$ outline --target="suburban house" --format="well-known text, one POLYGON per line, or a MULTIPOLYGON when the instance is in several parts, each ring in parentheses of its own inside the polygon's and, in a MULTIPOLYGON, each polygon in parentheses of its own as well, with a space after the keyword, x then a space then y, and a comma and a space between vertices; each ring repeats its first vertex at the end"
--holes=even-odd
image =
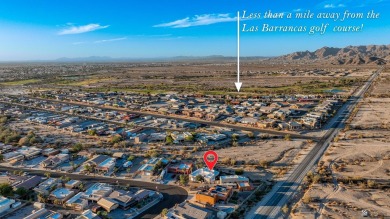
POLYGON ((27 190, 33 189, 34 188, 42 181, 42 177, 34 175, 35 176, 25 177, 23 178, 25 179, 18 180, 11 184, 12 188, 13 186, 14 190, 17 190, 19 188, 23 188, 27 190))
POLYGON ((261 120, 257 122, 257 126, 260 128, 273 128, 275 126, 276 122, 275 120, 271 119, 267 119, 265 120, 261 120))
POLYGON ((200 191, 195 194, 195 201, 201 204, 205 205, 214 206, 217 202, 218 199, 216 194, 210 192, 206 190, 202 191, 200 191))
POLYGON ((215 177, 219 175, 219 172, 215 170, 211 170, 208 168, 200 168, 202 169, 197 169, 197 170, 193 172, 189 175, 190 181, 195 182, 197 182, 196 176, 201 175, 206 182, 210 183, 214 183, 215 181, 215 177))
POLYGON ((95 155, 95 156, 88 160, 89 161, 84 162, 84 166, 89 165, 96 167, 103 162, 108 159, 112 157, 105 155, 95 155))
POLYGON ((58 219, 62 219, 63 217, 63 215, 61 213, 46 209, 47 208, 41 208, 41 209, 33 211, 31 214, 23 218, 24 219, 58 219))
POLYGON ((140 174, 147 176, 152 176, 154 172, 155 167, 158 162, 161 162, 163 164, 167 164, 168 162, 169 161, 163 158, 153 158, 146 162, 146 164, 141 165, 141 167, 136 171, 140 174))
POLYGON ((107 173, 111 172, 114 168, 116 164, 116 159, 114 158, 109 157, 102 162, 98 164, 95 168, 97 171, 107 173))
POLYGON ((106 197, 113 192, 113 190, 111 186, 105 183, 95 183, 86 190, 84 194, 86 199, 97 202, 99 200, 104 197, 106 197))
POLYGON ((96 214, 92 212, 92 211, 88 209, 89 210, 85 210, 84 213, 83 211, 81 215, 75 218, 76 219, 100 219, 100 217, 96 214))
POLYGON ((109 197, 117 203, 118 203, 119 207, 122 209, 126 210, 132 207, 138 203, 138 202, 135 198, 133 193, 129 191, 120 190, 116 190, 110 194, 109 197))
POLYGON ((65 204, 67 200, 68 200, 74 195, 74 191, 70 190, 66 188, 58 188, 49 194, 49 199, 53 201, 54 204, 56 204, 60 205, 65 204))
POLYGON ((73 189, 77 188, 81 185, 81 181, 77 180, 73 180, 73 179, 65 183, 65 187, 69 189, 73 189))
POLYGON ((36 187, 33 190, 40 194, 49 195, 50 191, 51 191, 58 186, 61 182, 61 180, 57 178, 48 178, 48 179, 41 183, 36 187))
POLYGON ((212 211, 212 210, 200 207, 196 205, 186 202, 176 206, 170 211, 168 212, 167 216, 168 218, 187 219, 211 219, 215 218, 215 216, 212 211))
POLYGON ((87 209, 88 205, 88 200, 84 197, 86 196, 85 193, 81 192, 80 192, 65 202, 65 206, 69 208, 73 209, 77 211, 81 211, 87 209))
POLYGON ((56 167, 67 161, 69 161, 69 155, 67 154, 56 154, 58 155, 50 156, 45 160, 40 163, 41 166, 45 168, 49 168, 51 169, 56 167))
POLYGON ((218 185, 215 187, 210 189, 209 192, 211 194, 215 194, 217 198, 217 201, 222 201, 226 202, 232 193, 232 187, 218 185))
POLYGON ((187 174, 187 175, 191 173, 193 168, 193 163, 191 162, 179 162, 177 163, 173 163, 168 166, 168 171, 169 173, 182 174, 187 174))
POLYGON ((60 153, 60 151, 56 149, 52 148, 48 148, 43 150, 42 151, 42 155, 47 157, 56 155, 60 153))
POLYGON ((107 197, 104 197, 102 198, 96 203, 100 206, 104 208, 107 212, 111 212, 111 211, 116 209, 119 206, 117 202, 112 199, 107 197))

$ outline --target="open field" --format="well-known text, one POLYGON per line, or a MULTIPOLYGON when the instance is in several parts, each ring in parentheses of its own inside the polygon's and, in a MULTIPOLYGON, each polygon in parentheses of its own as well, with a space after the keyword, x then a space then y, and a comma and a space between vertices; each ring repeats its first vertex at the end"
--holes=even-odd
POLYGON ((26 80, 19 80, 13 81, 1 82, 0 85, 8 86, 12 86, 23 85, 37 83, 41 81, 42 80, 36 79, 30 79, 26 80))

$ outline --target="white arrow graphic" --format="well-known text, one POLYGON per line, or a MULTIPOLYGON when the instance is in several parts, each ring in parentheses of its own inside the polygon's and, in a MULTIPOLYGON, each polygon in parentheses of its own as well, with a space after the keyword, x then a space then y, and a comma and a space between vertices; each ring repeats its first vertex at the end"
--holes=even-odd
POLYGON ((235 82, 235 85, 238 92, 239 92, 242 85, 242 83, 240 81, 240 13, 238 10, 237 15, 237 82, 235 82))

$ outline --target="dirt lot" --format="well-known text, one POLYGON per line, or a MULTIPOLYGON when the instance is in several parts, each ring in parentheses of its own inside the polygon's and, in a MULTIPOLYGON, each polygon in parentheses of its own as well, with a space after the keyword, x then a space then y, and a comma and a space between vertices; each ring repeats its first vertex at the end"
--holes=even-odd
POLYGON ((233 147, 217 150, 218 156, 219 154, 219 159, 223 159, 226 157, 236 160, 238 162, 245 161, 245 163, 256 162, 263 160, 270 162, 274 162, 282 159, 285 153, 291 150, 298 150, 302 148, 304 144, 304 141, 296 140, 291 141, 277 140, 267 140, 263 141, 259 141, 254 145, 249 146, 249 145, 244 146, 240 147, 233 147))
POLYGON ((385 128, 389 127, 390 121, 389 107, 390 105, 390 98, 367 98, 361 106, 356 116, 356 119, 351 123, 351 127, 359 129, 385 128))
POLYGON ((382 73, 381 72, 380 79, 376 83, 371 94, 372 97, 390 97, 390 85, 389 87, 390 79, 390 70, 388 70, 382 73))
POLYGON ((95 136, 90 136, 78 133, 72 133, 68 131, 63 130, 59 130, 53 127, 46 125, 41 125, 28 123, 24 121, 14 121, 8 125, 13 129, 18 130, 24 133, 28 133, 30 131, 34 131, 35 134, 41 137, 45 141, 41 146, 52 145, 50 146, 59 145, 72 145, 76 143, 80 143, 84 145, 96 145, 99 140, 106 140, 105 137, 99 137, 99 139, 95 136))
MULTIPOLYGON (((312 218, 316 215, 325 218, 362 218, 362 210, 367 210, 370 217, 377 218, 386 217, 390 217, 390 131, 389 127, 390 117, 390 98, 375 98, 369 97, 363 103, 350 124, 351 128, 340 134, 332 145, 327 151, 322 159, 323 166, 328 168, 331 172, 331 178, 334 180, 327 180, 326 183, 320 183, 312 184, 296 207, 292 214, 294 218, 312 218)), ((388 83, 381 78, 379 83, 376 83, 372 93, 377 97, 388 92, 388 83)))

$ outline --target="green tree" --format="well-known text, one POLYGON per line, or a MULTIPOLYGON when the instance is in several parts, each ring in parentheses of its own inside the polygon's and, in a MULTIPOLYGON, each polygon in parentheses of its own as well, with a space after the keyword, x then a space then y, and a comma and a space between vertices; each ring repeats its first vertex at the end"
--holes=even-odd
POLYGON ((291 136, 292 135, 288 134, 284 136, 284 140, 289 141, 291 141, 291 136))
POLYGON ((238 175, 242 175, 244 172, 244 170, 242 169, 237 169, 236 171, 235 169, 235 174, 238 175))
POLYGON ((11 196, 13 193, 13 189, 11 185, 7 183, 3 183, 1 184, 0 185, 0 195, 5 196, 11 196))
POLYGON ((48 197, 45 195, 41 193, 39 193, 37 197, 38 198, 38 202, 45 203, 48 201, 48 197))
POLYGON ((164 208, 161 213, 161 216, 165 217, 168 213, 168 209, 166 208, 164 208))
POLYGON ((188 141, 193 141, 195 137, 193 135, 189 135, 185 137, 185 140, 188 141))
POLYGON ((189 181, 189 176, 187 175, 180 175, 179 180, 180 180, 180 184, 183 185, 187 185, 189 181))
POLYGON ((15 192, 17 194, 22 198, 26 197, 27 193, 28 195, 28 190, 23 187, 18 188, 15 192))
POLYGON ((130 155, 127 160, 129 161, 133 161, 135 158, 135 156, 134 155, 130 155))
POLYGON ((88 133, 90 136, 94 136, 98 134, 97 133, 95 129, 90 129, 89 131, 88 129, 88 133))
POLYGON ((122 139, 123 138, 119 135, 114 135, 116 136, 112 136, 110 140, 111 145, 112 144, 119 143, 122 139))
POLYGON ((48 178, 50 178, 51 174, 50 172, 45 172, 44 175, 48 178))
POLYGON ((78 187, 81 191, 83 191, 85 186, 84 185, 82 182, 78 187))
POLYGON ((72 151, 78 153, 76 152, 81 152, 79 151, 83 150, 83 145, 80 143, 75 144, 72 148, 72 151))
POLYGON ((169 134, 167 137, 166 135, 165 143, 168 144, 173 144, 174 140, 173 139, 169 134))
POLYGON ((84 169, 89 173, 93 172, 93 169, 91 165, 88 164, 84 166, 84 169))
POLYGON ((201 175, 197 175, 195 179, 199 182, 203 182, 204 181, 204 177, 201 175))

